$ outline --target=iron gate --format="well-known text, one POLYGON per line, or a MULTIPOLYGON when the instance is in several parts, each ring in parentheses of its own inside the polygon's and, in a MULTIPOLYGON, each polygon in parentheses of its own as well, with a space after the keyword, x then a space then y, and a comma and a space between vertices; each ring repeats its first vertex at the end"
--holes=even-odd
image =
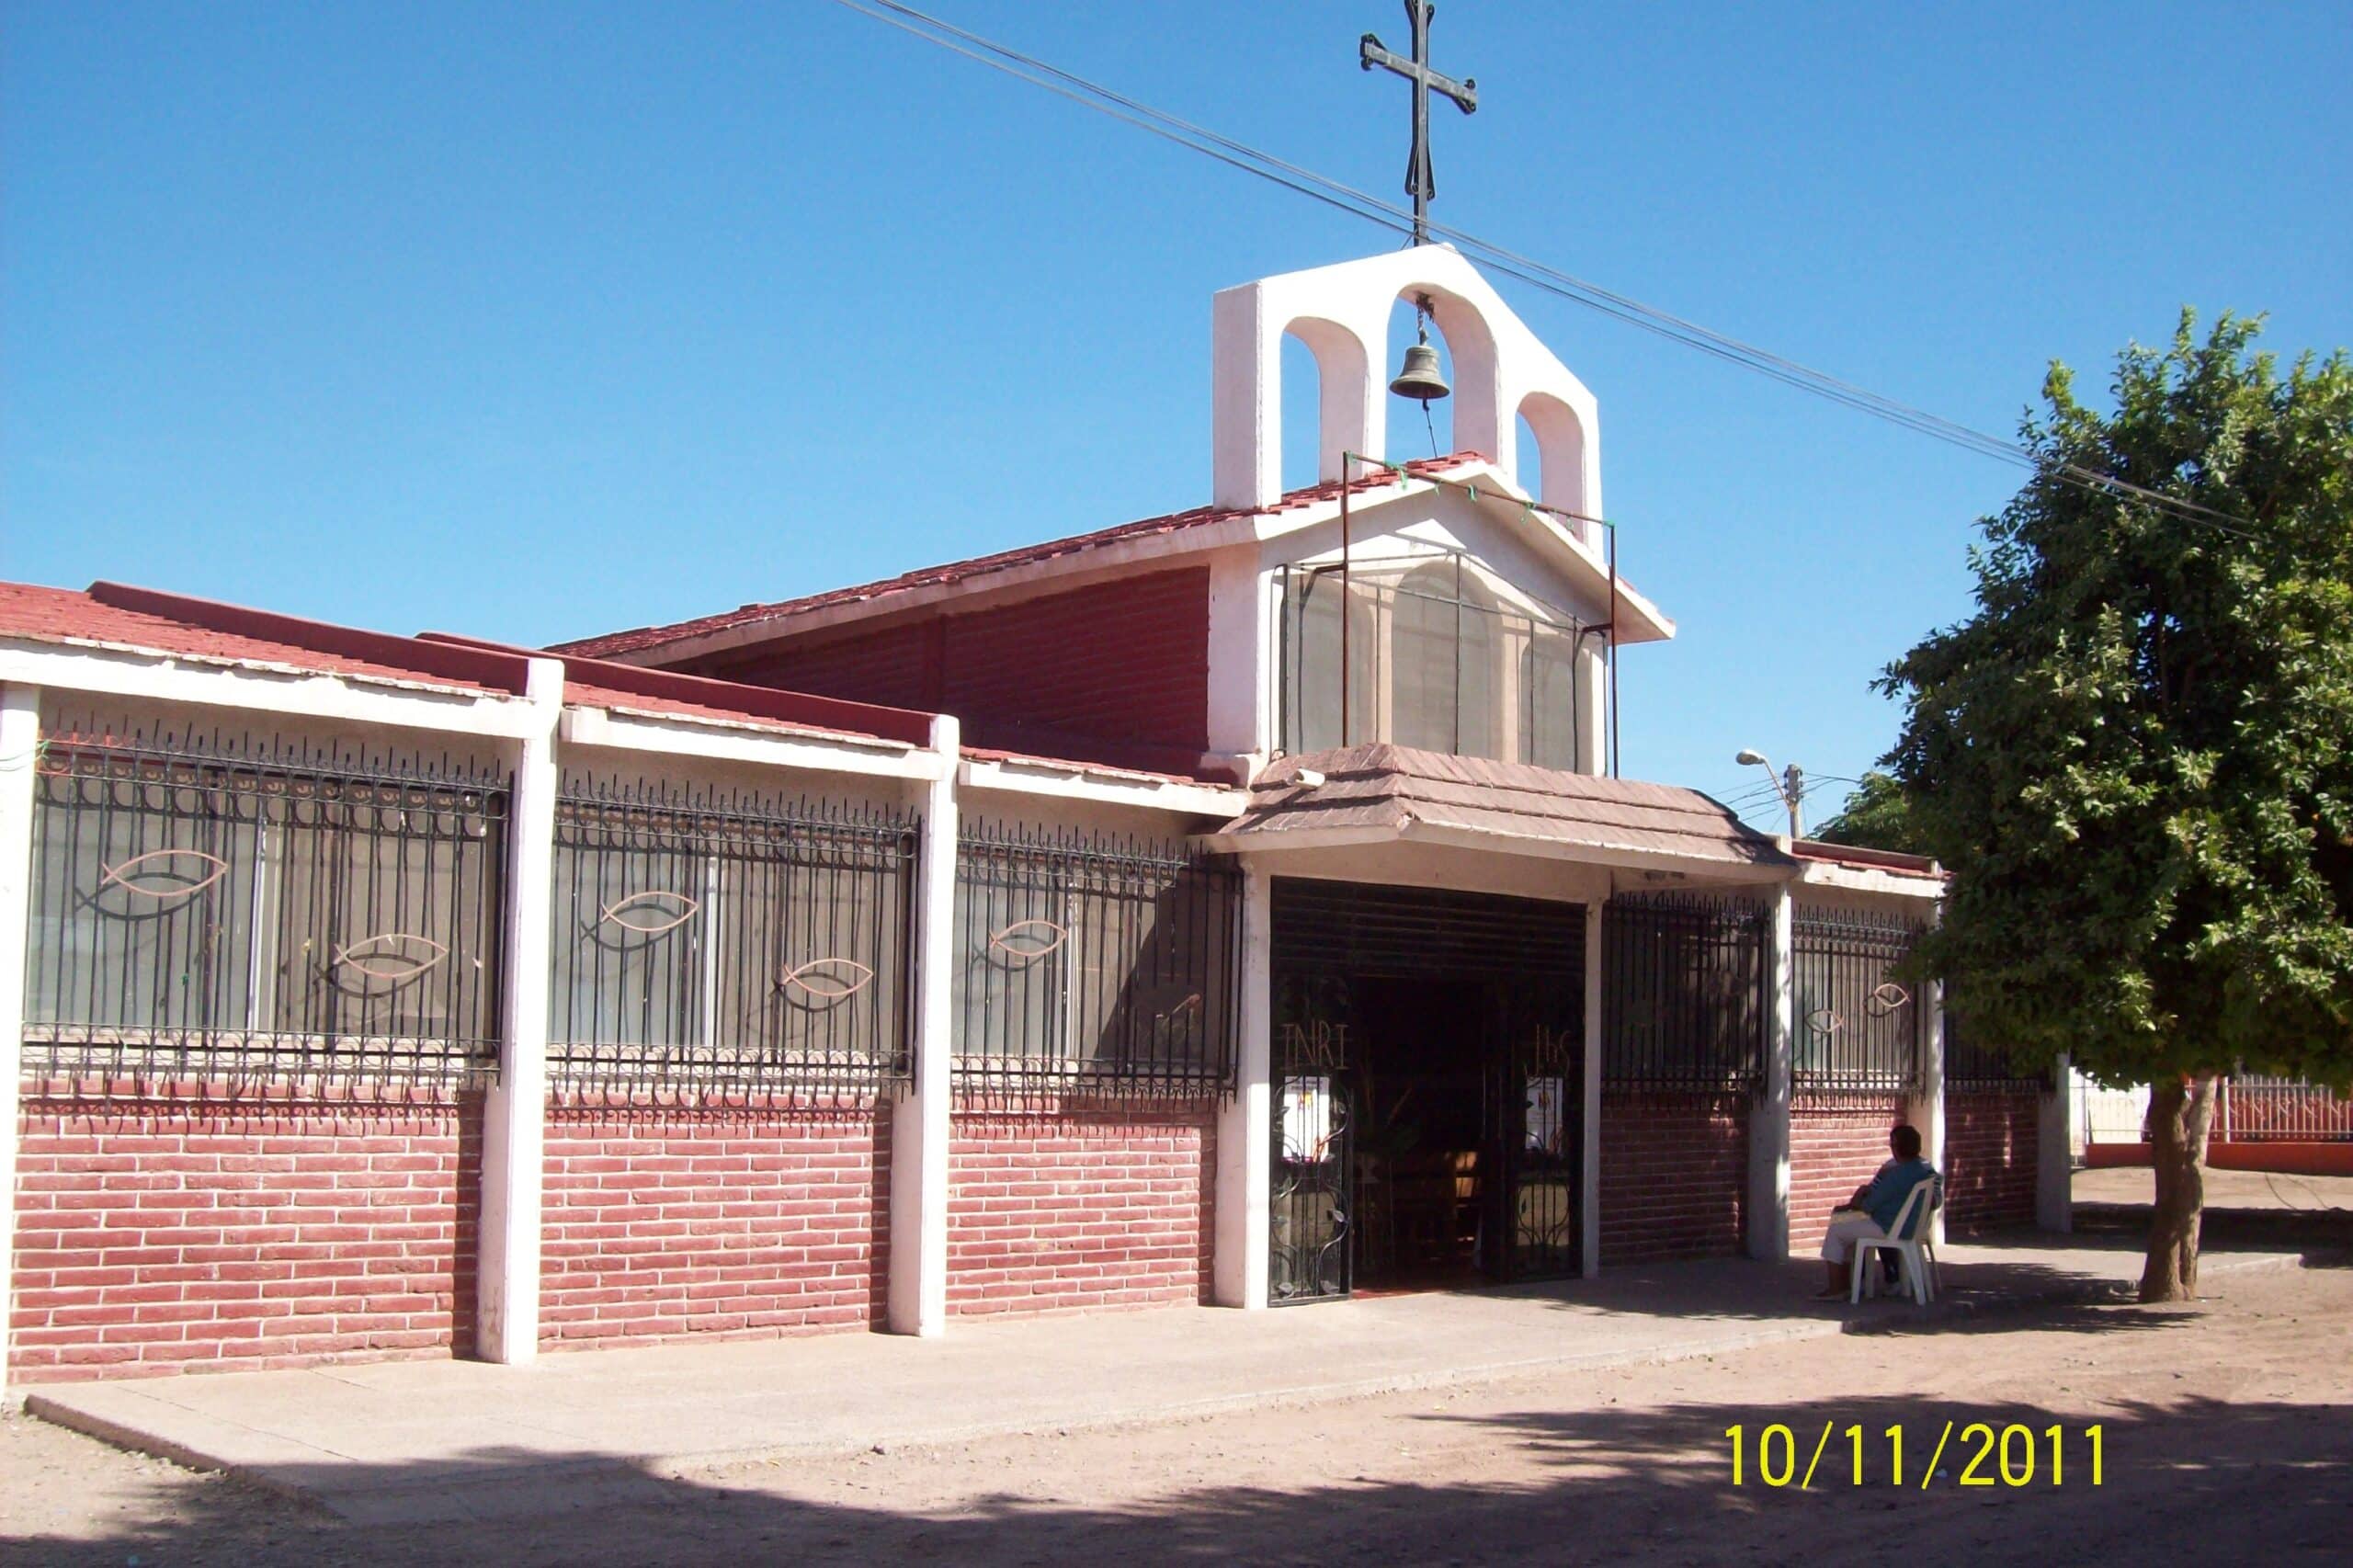
POLYGON ((1270 1295, 1279 1303, 1345 1296, 1354 1286, 1354 1074, 1360 1024, 1352 1012, 1353 977, 1483 983, 1501 1002, 1481 1024, 1489 1036, 1481 1123, 1496 1177, 1484 1195, 1480 1265, 1492 1278, 1531 1279, 1574 1274, 1581 1265, 1579 1193, 1583 1121, 1584 910, 1578 905, 1441 891, 1277 879, 1273 886, 1274 1090, 1270 1295))
POLYGON ((1353 1284, 1352 1100, 1347 1089, 1347 1040, 1351 1025, 1347 983, 1342 976, 1298 976, 1276 991, 1270 1190, 1270 1300, 1281 1302, 1345 1297, 1353 1284))

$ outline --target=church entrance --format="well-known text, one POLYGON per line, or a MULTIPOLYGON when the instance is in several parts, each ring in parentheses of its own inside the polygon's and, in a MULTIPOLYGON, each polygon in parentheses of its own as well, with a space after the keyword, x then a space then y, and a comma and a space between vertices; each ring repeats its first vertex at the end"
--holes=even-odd
POLYGON ((1435 891, 1278 879, 1274 888, 1275 1057, 1270 1295, 1279 1302, 1561 1276, 1578 1268, 1579 1087, 1582 1082, 1583 913, 1581 906, 1435 891))

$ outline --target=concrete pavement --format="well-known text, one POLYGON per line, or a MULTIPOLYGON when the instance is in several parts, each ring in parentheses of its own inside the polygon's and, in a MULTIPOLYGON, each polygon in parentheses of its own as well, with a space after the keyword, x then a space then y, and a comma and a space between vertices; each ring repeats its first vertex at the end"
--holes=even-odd
MULTIPOLYGON (((549 1356, 524 1369, 460 1361, 403 1361, 36 1388, 27 1402, 32 1414, 108 1440, 306 1497, 353 1521, 391 1524, 532 1513, 618 1501, 656 1490, 652 1478, 752 1460, 947 1442, 1012 1431, 1112 1426, 1261 1405, 1333 1401, 1402 1389, 1480 1381, 1540 1369, 1641 1364, 1724 1354, 1757 1345, 1915 1324, 2031 1301, 2116 1298, 2138 1274, 2141 1255, 2131 1244, 2028 1238, 2000 1245, 1944 1248, 1945 1298, 1927 1312, 1900 1301, 1823 1304, 1809 1300, 1817 1267, 1728 1260, 1615 1269, 1597 1281, 1367 1299, 1249 1313, 1203 1309, 959 1324, 937 1341, 858 1334, 549 1356)), ((2209 1286, 2240 1269, 2295 1266, 2294 1254, 2211 1254, 2203 1261, 2209 1286)))

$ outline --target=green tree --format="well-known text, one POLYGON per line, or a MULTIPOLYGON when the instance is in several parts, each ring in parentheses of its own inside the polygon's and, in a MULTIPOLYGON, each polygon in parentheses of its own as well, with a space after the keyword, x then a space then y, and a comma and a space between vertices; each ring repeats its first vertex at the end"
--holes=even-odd
POLYGON ((1839 812, 1816 829, 1811 837, 1827 843, 1924 855, 1933 853, 1913 812, 1909 795, 1890 773, 1868 768, 1855 790, 1847 797, 1839 812))
POLYGON ((2188 311, 2168 349, 2131 348, 2119 358, 2111 414, 2078 403, 2068 369, 2054 363, 2025 437, 2040 466, 1972 551, 1978 609, 1891 665, 1880 686, 1909 705, 1899 743, 1886 759, 1922 837, 1953 876, 1944 922, 1922 949, 1927 964, 1966 992, 1973 1028, 2030 1060, 2063 1052, 2100 1082, 2150 1085, 2156 1193, 2142 1300, 2194 1297, 2206 1143, 2218 1077, 2237 1066, 2342 1085, 2353 1073, 2353 366, 2306 355, 2283 376, 2273 356, 2253 351, 2260 322, 2224 315, 2200 342, 2188 311), (2105 474, 2188 505, 2163 506, 2089 477, 2105 474))

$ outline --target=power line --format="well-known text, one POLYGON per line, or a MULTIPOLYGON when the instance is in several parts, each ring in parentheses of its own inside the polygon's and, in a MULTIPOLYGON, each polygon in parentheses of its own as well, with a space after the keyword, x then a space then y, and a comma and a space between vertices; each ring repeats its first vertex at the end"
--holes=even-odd
MULTIPOLYGON (((1460 229, 1430 220, 1427 230, 1478 256, 1488 269, 1820 398, 1976 454, 2016 464, 2086 491, 2137 500, 2183 518, 2252 539, 2245 518, 2161 493, 2082 464, 2051 462, 2018 443, 1908 404, 1572 275, 1460 229)), ((1393 203, 1211 130, 896 0, 834 0, 837 5, 1214 160, 1409 238, 1414 234, 1411 213, 1393 203)))

